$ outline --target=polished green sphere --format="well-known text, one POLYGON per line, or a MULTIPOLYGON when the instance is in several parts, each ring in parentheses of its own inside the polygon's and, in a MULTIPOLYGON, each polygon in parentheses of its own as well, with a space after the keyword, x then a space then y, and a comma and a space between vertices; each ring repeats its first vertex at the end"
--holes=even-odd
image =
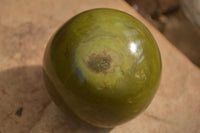
POLYGON ((72 18, 61 27, 50 40, 46 48, 43 67, 45 83, 50 94, 57 105, 61 108, 67 108, 73 112, 80 119, 88 123, 98 127, 113 127, 128 121, 135 117, 147 107, 151 102, 158 87, 161 73, 161 60, 158 47, 154 39, 148 30, 140 21, 128 14, 114 9, 92 9, 79 14, 72 18))

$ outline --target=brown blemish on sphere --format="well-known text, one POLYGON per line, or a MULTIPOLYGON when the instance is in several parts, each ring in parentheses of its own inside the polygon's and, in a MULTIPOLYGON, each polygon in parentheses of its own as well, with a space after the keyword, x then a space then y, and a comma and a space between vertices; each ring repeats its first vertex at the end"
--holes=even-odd
POLYGON ((105 52, 99 54, 95 54, 93 53, 90 57, 89 55, 89 60, 87 61, 87 65, 89 69, 93 71, 93 72, 100 73, 100 72, 106 74, 108 69, 110 68, 112 60, 111 56, 106 54, 105 52))

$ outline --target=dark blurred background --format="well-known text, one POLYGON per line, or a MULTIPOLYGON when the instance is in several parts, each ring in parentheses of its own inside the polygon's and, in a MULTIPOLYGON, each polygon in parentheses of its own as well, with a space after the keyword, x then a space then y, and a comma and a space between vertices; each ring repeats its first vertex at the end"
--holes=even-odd
POLYGON ((147 20, 162 33, 164 34, 167 39, 181 51, 195 64, 199 67, 200 67, 200 0, 125 0, 137 11, 147 20))

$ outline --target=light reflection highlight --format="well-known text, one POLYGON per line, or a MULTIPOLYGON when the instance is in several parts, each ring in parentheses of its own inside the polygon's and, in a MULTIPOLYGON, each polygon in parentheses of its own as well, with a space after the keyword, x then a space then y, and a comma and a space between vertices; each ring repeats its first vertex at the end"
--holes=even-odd
POLYGON ((132 43, 131 41, 130 46, 131 53, 136 54, 137 48, 137 43, 136 45, 133 41, 132 43))
POLYGON ((143 50, 140 46, 141 42, 141 41, 138 40, 134 42, 130 42, 129 46, 130 52, 136 56, 138 56, 138 57, 142 54, 143 50))

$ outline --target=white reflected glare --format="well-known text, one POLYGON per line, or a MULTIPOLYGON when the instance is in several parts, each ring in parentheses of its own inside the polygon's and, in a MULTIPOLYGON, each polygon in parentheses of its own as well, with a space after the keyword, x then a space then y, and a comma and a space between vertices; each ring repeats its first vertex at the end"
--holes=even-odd
POLYGON ((136 45, 133 41, 132 43, 131 41, 130 46, 131 53, 136 53, 137 49, 137 43, 136 45))

